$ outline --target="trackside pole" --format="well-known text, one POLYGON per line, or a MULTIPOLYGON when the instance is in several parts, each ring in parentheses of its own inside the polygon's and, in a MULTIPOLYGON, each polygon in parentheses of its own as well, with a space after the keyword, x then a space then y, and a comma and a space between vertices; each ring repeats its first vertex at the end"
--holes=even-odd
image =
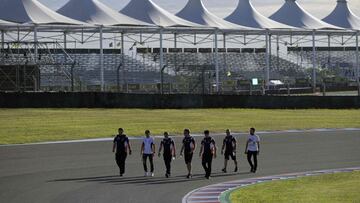
POLYGON ((316 90, 316 49, 315 44, 316 46, 315 41, 315 31, 314 29, 312 33, 312 37, 313 53, 312 60, 313 64, 312 79, 313 91, 315 94, 316 90))
POLYGON ((103 45, 103 28, 101 25, 99 29, 100 41, 100 60, 99 58, 100 62, 100 75, 101 87, 101 91, 104 91, 105 90, 104 77, 104 66, 103 45))
POLYGON ((269 41, 269 32, 266 32, 265 36, 266 46, 266 63, 265 80, 266 84, 265 85, 267 90, 269 88, 270 80, 270 58, 269 41))
POLYGON ((215 49, 215 62, 216 78, 216 93, 218 94, 220 93, 219 82, 219 68, 218 51, 218 36, 217 31, 216 29, 214 33, 215 49))
POLYGON ((358 90, 358 96, 360 96, 360 84, 359 77, 360 77, 359 73, 360 69, 359 71, 360 67, 359 60, 359 31, 357 31, 356 34, 356 78, 358 90))
MULTIPOLYGON (((163 80, 162 71, 164 65, 163 62, 163 30, 161 27, 159 32, 160 38, 160 76, 161 80, 163 80)), ((160 93, 163 93, 163 84, 160 84, 160 93)))

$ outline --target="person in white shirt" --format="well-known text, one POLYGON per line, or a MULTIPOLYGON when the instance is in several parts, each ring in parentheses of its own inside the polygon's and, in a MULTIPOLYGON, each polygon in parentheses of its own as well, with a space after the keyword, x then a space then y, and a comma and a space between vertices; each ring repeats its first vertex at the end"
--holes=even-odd
POLYGON ((250 172, 254 173, 256 172, 258 163, 257 162, 257 156, 259 155, 260 151, 260 140, 259 136, 255 135, 255 128, 251 128, 250 130, 250 134, 246 143, 245 152, 246 155, 247 153, 247 159, 251 168, 251 170, 250 172), (252 163, 252 158, 253 156, 254 163, 252 163))
POLYGON ((150 138, 150 132, 151 131, 147 130, 145 132, 146 137, 144 139, 141 148, 141 154, 143 162, 144 172, 145 170, 145 176, 149 176, 153 177, 154 175, 154 168, 153 159, 155 152, 155 145, 154 140, 151 136, 150 138), (152 172, 148 173, 147 163, 147 159, 149 159, 151 170, 151 171, 152 172))

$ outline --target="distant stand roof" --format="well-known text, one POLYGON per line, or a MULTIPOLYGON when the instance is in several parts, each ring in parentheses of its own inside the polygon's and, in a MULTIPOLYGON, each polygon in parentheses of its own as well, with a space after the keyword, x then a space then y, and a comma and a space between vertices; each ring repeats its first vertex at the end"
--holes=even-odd
POLYGON ((71 0, 67 3, 57 11, 59 13, 70 18, 89 23, 89 24, 102 25, 149 25, 149 24, 132 18, 124 15, 111 8, 97 0, 71 0))
POLYGON ((322 20, 330 24, 347 29, 360 30, 360 17, 356 16, 351 10, 349 7, 348 2, 347 0, 337 0, 337 4, 334 10, 326 17, 322 20))
POLYGON ((285 2, 281 8, 272 15, 271 14, 270 19, 280 22, 287 25, 299 28, 308 29, 337 29, 338 27, 329 24, 324 22, 317 18, 312 15, 300 6, 296 1, 297 0, 285 0, 285 2))
POLYGON ((192 23, 176 16, 167 11, 160 7, 150 0, 131 0, 120 12, 126 15, 136 19, 147 23, 165 27, 182 26, 199 26, 198 24, 192 23))
POLYGON ((177 16, 184 19, 201 25, 223 29, 251 29, 248 27, 246 27, 231 23, 220 18, 208 11, 208 10, 204 5, 202 1, 203 0, 189 0, 186 6, 179 12, 175 15, 177 16))
POLYGON ((50 9, 36 0, 0 0, 0 19, 1 19, 13 22, 22 23, 45 24, 69 24, 76 25, 85 24, 82 22, 80 22, 61 15, 50 9))
POLYGON ((237 7, 229 16, 224 19, 228 21, 239 25, 255 28, 266 29, 287 28, 291 28, 293 27, 289 26, 273 21, 259 13, 254 7, 250 1, 251 0, 239 0, 237 7))

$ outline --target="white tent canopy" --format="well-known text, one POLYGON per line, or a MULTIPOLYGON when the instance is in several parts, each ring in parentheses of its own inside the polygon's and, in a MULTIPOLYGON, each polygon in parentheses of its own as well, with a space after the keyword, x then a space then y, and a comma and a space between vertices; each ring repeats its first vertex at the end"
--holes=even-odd
POLYGON ((70 18, 89 23, 89 24, 102 25, 150 25, 145 23, 124 15, 112 9, 106 5, 97 0, 71 0, 67 3, 57 11, 59 13, 70 18))
POLYGON ((46 24, 69 24, 71 25, 82 24, 84 23, 69 18, 61 15, 43 5, 39 1, 35 0, 0 0, 0 19, 20 23, 46 24))
POLYGON ((249 29, 249 28, 234 24, 224 20, 209 12, 207 8, 203 4, 202 0, 189 0, 187 4, 181 11, 176 14, 179 17, 184 19, 201 25, 223 29, 249 29))
POLYGON ((273 14, 270 17, 270 19, 280 22, 287 25, 299 28, 308 29, 337 29, 338 27, 326 23, 315 17, 301 7, 296 1, 297 0, 285 0, 285 2, 281 8, 273 14))
POLYGON ((337 4, 334 10, 326 17, 322 20, 330 24, 347 29, 360 30, 360 17, 356 16, 351 10, 348 5, 348 4, 347 0, 337 0, 337 4))
POLYGON ((254 7, 250 1, 251 0, 239 0, 237 7, 229 16, 224 19, 228 21, 239 25, 255 28, 266 29, 287 28, 291 28, 291 26, 289 26, 273 21, 259 13, 254 7))
POLYGON ((131 0, 120 12, 126 15, 136 19, 147 23, 165 27, 180 26, 200 26, 180 18, 174 15, 160 7, 150 0, 131 0))
POLYGON ((7 22, 9 21, 0 20, 0 25, 12 25, 16 23, 7 22))

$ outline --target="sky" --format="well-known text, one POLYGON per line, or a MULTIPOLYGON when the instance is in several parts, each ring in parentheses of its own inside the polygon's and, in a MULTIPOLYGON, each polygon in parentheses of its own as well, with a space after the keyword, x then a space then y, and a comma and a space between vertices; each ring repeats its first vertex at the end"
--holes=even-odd
MULTIPOLYGON (((334 8, 337 0, 298 0, 298 3, 302 6, 309 12, 315 16, 319 18, 323 18, 329 14, 334 8)), ((235 8, 237 4, 238 0, 203 0, 206 7, 212 12, 220 17, 225 17, 229 15, 235 8)), ((266 16, 269 16, 282 6, 285 0, 252 0, 253 4, 259 12, 266 16)), ((175 13, 182 9, 186 4, 188 0, 152 0, 158 5, 173 13, 175 13)), ((119 10, 125 6, 130 0, 99 0, 117 10, 119 10)), ((69 0, 39 0, 47 6, 55 10, 59 8, 69 0)), ((360 16, 360 0, 349 0, 349 4, 351 8, 356 15, 360 16)))

